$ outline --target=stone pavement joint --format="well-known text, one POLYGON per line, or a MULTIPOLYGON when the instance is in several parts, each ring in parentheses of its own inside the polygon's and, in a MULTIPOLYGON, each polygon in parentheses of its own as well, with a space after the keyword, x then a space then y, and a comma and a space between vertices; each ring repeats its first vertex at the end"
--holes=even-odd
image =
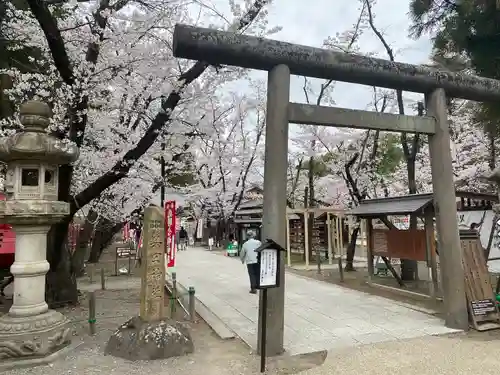
MULTIPOLYGON (((195 310, 198 316, 209 325, 219 338, 223 340, 232 339, 236 337, 235 333, 217 316, 208 308, 204 304, 198 297, 195 292, 195 310)), ((180 299, 183 305, 187 307, 189 305, 189 301, 188 290, 189 286, 183 285, 177 281, 176 287, 180 299)), ((169 275, 167 273, 166 278, 166 284, 171 291, 172 287, 169 275)))
MULTIPOLYGON (((285 284, 286 291, 285 306, 285 325, 284 340, 285 350, 290 354, 299 354, 317 351, 354 347, 361 345, 449 333, 458 331, 446 327, 441 319, 406 307, 388 299, 287 273, 285 284)), ((249 284, 246 267, 239 262, 238 258, 225 257, 199 248, 188 248, 187 251, 178 252, 176 261, 177 281, 185 287, 195 286, 197 299, 255 351, 257 341, 258 296, 249 294, 249 284)))

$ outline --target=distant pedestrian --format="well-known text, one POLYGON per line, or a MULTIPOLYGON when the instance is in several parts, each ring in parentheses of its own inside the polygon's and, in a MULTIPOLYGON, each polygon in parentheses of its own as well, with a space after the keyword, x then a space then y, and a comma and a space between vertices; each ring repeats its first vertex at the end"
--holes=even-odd
POLYGON ((255 239, 256 233, 250 230, 247 233, 248 240, 243 244, 240 254, 240 258, 243 264, 246 264, 250 281, 250 294, 256 294, 258 286, 259 280, 259 268, 257 258, 257 253, 255 250, 261 245, 261 241, 255 239))
POLYGON ((179 250, 186 250, 187 246, 188 234, 184 227, 181 226, 179 233, 179 250))

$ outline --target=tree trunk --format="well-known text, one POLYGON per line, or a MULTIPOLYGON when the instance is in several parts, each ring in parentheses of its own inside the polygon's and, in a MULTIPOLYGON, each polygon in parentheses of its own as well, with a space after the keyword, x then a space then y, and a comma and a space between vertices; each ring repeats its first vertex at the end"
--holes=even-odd
POLYGON ((88 263, 94 264, 99 262, 100 257, 102 252, 101 251, 102 247, 101 245, 103 241, 103 232, 98 228, 96 228, 92 242, 89 256, 88 261, 88 263))
POLYGON ((349 272, 351 271, 355 271, 354 265, 353 265, 355 253, 356 243, 360 228, 359 227, 359 218, 357 227, 353 230, 348 246, 346 254, 346 260, 345 271, 349 272))
POLYGON ((81 277, 84 273, 84 265, 94 229, 94 223, 98 216, 97 212, 90 210, 87 216, 86 220, 77 237, 75 251, 71 259, 72 263, 72 267, 75 273, 75 277, 81 277))
MULTIPOLYGON (((404 281, 412 281, 417 279, 418 267, 418 262, 414 260, 401 259, 401 279, 404 281)), ((409 193, 414 195, 417 191, 415 173, 415 160, 411 157, 407 162, 407 171, 409 187, 409 193)), ((414 230, 417 229, 417 217, 414 215, 410 215, 410 230, 414 230)))
POLYGON ((124 223, 121 222, 113 225, 108 219, 101 219, 97 224, 95 231, 94 238, 92 244, 88 261, 90 263, 98 263, 101 256, 103 252, 111 243, 114 237, 123 227, 124 223))
POLYGON ((490 170, 493 170, 496 166, 496 158, 495 137, 495 132, 494 130, 490 130, 487 134, 488 134, 489 142, 489 154, 488 163, 490 170))
POLYGON ((74 305, 78 303, 78 293, 77 289, 76 278, 73 273, 71 262, 71 255, 66 247, 69 224, 71 223, 72 218, 68 216, 64 221, 53 226, 49 232, 47 238, 47 256, 50 267, 46 279, 46 299, 48 304, 52 308, 68 305, 74 305))

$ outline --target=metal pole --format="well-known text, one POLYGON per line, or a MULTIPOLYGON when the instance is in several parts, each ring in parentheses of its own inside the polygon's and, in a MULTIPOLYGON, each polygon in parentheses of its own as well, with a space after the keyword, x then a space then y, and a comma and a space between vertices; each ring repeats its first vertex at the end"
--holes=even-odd
POLYGON ((106 289, 105 284, 105 272, 104 268, 101 268, 101 289, 104 290, 106 289))
MULTIPOLYGON (((290 90, 290 73, 288 67, 284 65, 278 65, 269 72, 268 81, 266 127, 264 176, 263 228, 262 239, 273 239, 284 248, 286 239, 286 225, 285 221, 286 209, 286 195, 287 175, 288 153, 288 109, 290 90)), ((259 308, 260 312, 258 349, 260 350, 263 342, 267 343, 266 355, 277 355, 283 353, 284 317, 285 287, 285 257, 279 257, 279 287, 273 289, 266 293, 260 293, 259 308), (262 322, 263 299, 267 294, 267 318, 262 322), (263 341, 262 337, 263 326, 265 337, 263 341)))
POLYGON ((447 327, 468 330, 468 315, 465 291, 465 282, 457 218, 457 213, 452 160, 450 148, 450 135, 447 116, 447 107, 445 91, 441 89, 437 89, 426 96, 427 114, 436 118, 436 134, 429 136, 429 145, 437 231, 438 235, 443 297, 445 310, 445 323, 447 327))
POLYGON ((262 289, 262 308, 260 314, 260 318, 262 322, 263 329, 261 331, 260 339, 261 343, 260 364, 260 372, 263 373, 265 372, 266 358, 266 335, 267 327, 266 329, 267 317, 267 289, 262 289))
POLYGON ((172 318, 176 317, 174 316, 176 312, 177 294, 177 285, 176 272, 172 272, 172 284, 171 303, 171 318, 172 318))
POLYGON ((189 297, 188 302, 189 315, 190 317, 191 322, 195 322, 196 318, 195 299, 195 288, 193 287, 189 287, 188 292, 189 297))
POLYGON ((89 311, 89 318, 88 320, 90 332, 91 335, 94 335, 96 331, 96 326, 95 328, 96 320, 96 302, 95 293, 94 291, 90 291, 89 293, 88 291, 89 311))

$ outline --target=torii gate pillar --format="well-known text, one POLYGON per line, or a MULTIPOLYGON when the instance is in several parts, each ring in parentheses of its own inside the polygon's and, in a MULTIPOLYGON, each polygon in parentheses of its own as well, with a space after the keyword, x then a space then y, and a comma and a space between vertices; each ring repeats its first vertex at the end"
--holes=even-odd
MULTIPOLYGON (((288 155, 288 110, 290 91, 290 71, 287 65, 278 65, 269 71, 268 78, 266 127, 264 173, 264 188, 262 230, 262 239, 272 239, 282 246, 286 245, 286 203, 288 155)), ((266 356, 280 355, 284 350, 283 340, 284 334, 285 275, 285 257, 280 257, 279 287, 268 289, 266 332, 266 356)), ((258 337, 258 351, 261 352, 261 337, 262 323, 259 312, 258 337)), ((261 290, 259 307, 262 308, 262 301, 263 295, 261 290)))

